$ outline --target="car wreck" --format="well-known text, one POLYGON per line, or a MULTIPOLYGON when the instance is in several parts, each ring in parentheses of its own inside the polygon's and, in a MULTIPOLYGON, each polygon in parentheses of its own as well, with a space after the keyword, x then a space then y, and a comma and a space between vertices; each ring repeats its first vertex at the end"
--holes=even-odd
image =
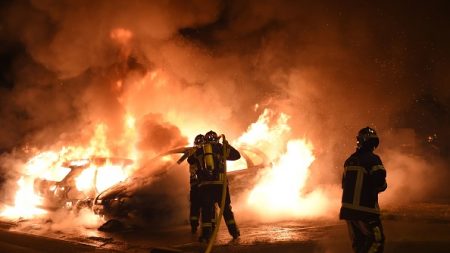
MULTIPOLYGON (((122 229, 124 224, 138 224, 144 222, 155 222, 162 221, 166 222, 182 212, 184 215, 186 206, 181 207, 179 203, 187 203, 187 188, 177 186, 187 185, 188 178, 186 170, 186 177, 180 178, 178 169, 173 166, 178 166, 172 158, 178 154, 187 152, 188 147, 170 151, 158 156, 151 160, 150 164, 136 168, 130 169, 136 164, 130 159, 120 158, 94 157, 87 159, 70 160, 53 169, 59 171, 55 180, 40 178, 35 179, 34 184, 35 192, 43 198, 42 207, 48 210, 66 209, 77 212, 83 208, 89 208, 96 214, 104 218, 106 223, 99 229, 109 231, 122 229), (111 177, 111 170, 119 170, 131 172, 127 176, 117 179, 108 185, 102 184, 102 177, 111 177), (169 192, 164 189, 174 189, 169 192)), ((251 185, 258 170, 268 165, 266 155, 259 150, 243 145, 239 150, 243 158, 238 162, 231 163, 228 174, 230 185, 230 190, 235 193, 240 192, 251 185)))
MULTIPOLYGON (((43 201, 41 207, 47 209, 54 210, 62 208, 78 210, 85 207, 92 207, 92 203, 94 199, 105 187, 110 187, 102 181, 102 177, 110 172, 107 170, 116 170, 114 171, 125 170, 133 164, 133 161, 129 159, 119 158, 92 157, 88 159, 70 160, 52 169, 57 170, 58 176, 53 178, 55 180, 51 180, 40 178, 36 178, 34 182, 34 188, 36 193, 42 197, 43 201)), ((116 184, 113 179, 109 184, 116 184)))

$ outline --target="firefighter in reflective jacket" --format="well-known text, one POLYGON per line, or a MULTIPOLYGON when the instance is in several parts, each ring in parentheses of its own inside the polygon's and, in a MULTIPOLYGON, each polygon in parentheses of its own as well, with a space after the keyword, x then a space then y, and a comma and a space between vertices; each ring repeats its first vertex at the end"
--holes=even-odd
MULTIPOLYGON (((222 197, 223 178, 225 171, 225 166, 222 161, 224 146, 219 143, 219 139, 216 133, 212 131, 205 134, 205 142, 202 147, 203 148, 197 150, 196 157, 200 159, 203 165, 201 171, 198 171, 198 176, 200 181, 201 211, 202 230, 201 232, 200 241, 208 241, 215 226, 215 204, 220 205, 220 201, 222 197)), ((231 206, 231 202, 228 185, 227 186, 227 194, 225 197, 225 204, 223 212, 223 216, 229 232, 231 236, 235 239, 239 237, 240 233, 235 221, 231 206)), ((238 160, 240 156, 239 152, 234 148, 228 144, 225 144, 226 152, 227 155, 226 160, 238 160)), ((194 156, 190 159, 193 160, 194 156)))
MULTIPOLYGON (((191 233, 195 234, 199 225, 199 220, 201 204, 200 200, 201 201, 199 189, 199 184, 198 171, 201 170, 202 165, 200 159, 196 159, 195 154, 191 155, 195 157, 189 159, 188 157, 190 176, 190 217, 191 233)), ((200 134, 195 137, 194 144, 194 148, 197 149, 201 148, 204 143, 204 135, 200 134)))
POLYGON ((380 218, 380 211, 378 203, 378 193, 382 192, 387 188, 386 177, 386 172, 380 158, 372 152, 379 145, 379 139, 374 129, 367 127, 360 130, 357 137, 357 150, 345 161, 344 170, 342 181, 343 194, 342 199, 342 206, 340 212, 340 219, 346 220, 351 238, 354 252, 359 253, 379 253, 383 252, 385 239, 380 218))

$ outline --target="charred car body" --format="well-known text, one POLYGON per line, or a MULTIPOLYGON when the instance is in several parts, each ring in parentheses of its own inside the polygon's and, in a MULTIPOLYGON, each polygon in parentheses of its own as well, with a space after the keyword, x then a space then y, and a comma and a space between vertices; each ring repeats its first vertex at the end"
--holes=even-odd
MULTIPOLYGON (((133 160, 118 158, 101 158, 97 157, 86 159, 68 161, 56 169, 60 170, 61 176, 56 180, 36 179, 34 183, 35 191, 43 197, 43 208, 54 209, 63 208, 77 210, 86 207, 90 208, 97 214, 108 220, 125 221, 133 223, 150 222, 156 223, 160 222, 165 223, 175 217, 185 216, 188 203, 187 193, 188 171, 170 159, 164 159, 160 156, 150 165, 144 166, 136 170, 128 177, 116 182, 111 186, 101 189, 97 186, 102 177, 111 175, 107 174, 101 175, 99 168, 105 168, 107 164, 125 169, 133 164, 133 160), (84 179, 82 183, 91 187, 80 188, 78 181, 80 178, 84 179), (80 176, 90 170, 91 176, 86 178, 80 176)), ((228 174, 231 192, 239 192, 243 189, 249 187, 252 183, 258 170, 267 166, 267 158, 263 152, 249 147, 239 147, 239 151, 244 159, 231 165, 228 174)), ((163 155, 174 154, 169 152, 163 155)))
POLYGON ((70 209, 74 208, 78 209, 84 207, 91 207, 94 199, 102 189, 98 187, 105 187, 100 184, 101 177, 100 172, 103 174, 108 173, 107 170, 111 168, 117 168, 123 170, 132 165, 133 161, 129 159, 115 158, 93 157, 93 158, 68 161, 59 166, 52 169, 57 170, 57 176, 52 177, 53 180, 39 178, 34 180, 34 186, 35 192, 39 194, 43 199, 42 207, 48 209, 53 209, 65 208, 70 209))
MULTIPOLYGON (((137 171, 133 177, 112 187, 101 193, 96 197, 93 205, 93 209, 97 214, 105 216, 106 219, 116 219, 120 220, 139 217, 151 222, 166 221, 180 211, 186 214, 187 206, 180 207, 178 203, 188 204, 187 197, 188 190, 187 188, 188 174, 186 169, 184 177, 175 176, 181 172, 175 168, 171 168, 174 162, 170 161, 152 173, 144 173, 137 171), (178 186, 180 185, 186 185, 186 189, 178 186)), ((258 170, 267 166, 267 158, 263 152, 249 147, 240 147, 239 150, 244 159, 241 163, 230 166, 234 170, 227 173, 230 184, 230 191, 235 192, 239 192, 253 184, 252 180, 256 180, 255 176, 258 170)))

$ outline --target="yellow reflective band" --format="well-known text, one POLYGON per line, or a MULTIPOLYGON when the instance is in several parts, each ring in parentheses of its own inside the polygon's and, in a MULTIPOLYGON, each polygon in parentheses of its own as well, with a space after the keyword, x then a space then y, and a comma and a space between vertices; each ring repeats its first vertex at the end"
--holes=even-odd
POLYGON ((374 242, 370 248, 368 252, 369 253, 374 253, 378 252, 378 248, 379 248, 381 244, 376 242, 374 242))
POLYGON ((191 215, 190 220, 198 220, 198 217, 196 216, 192 216, 191 215))
POLYGON ((355 205, 347 203, 342 203, 342 207, 350 209, 352 209, 360 211, 368 212, 378 214, 380 213, 378 206, 375 207, 377 208, 362 207, 364 206, 355 205))
POLYGON ((212 223, 206 223, 204 222, 200 225, 203 227, 212 227, 212 223))
POLYGON ((362 171, 366 171, 365 170, 363 167, 362 170, 358 170, 357 172, 357 176, 355 186, 354 192, 353 205, 358 206, 359 206, 362 189, 363 181, 363 176, 364 176, 362 171))
POLYGON ((345 167, 344 168, 345 172, 350 171, 359 171, 357 172, 361 171, 362 173, 366 173, 367 175, 367 172, 365 168, 361 166, 347 166, 345 167))
POLYGON ((375 237, 375 241, 377 242, 381 242, 382 239, 381 232, 380 228, 377 226, 373 228, 374 233, 375 237))
POLYGON ((371 173, 372 173, 379 170, 385 170, 384 166, 382 165, 375 165, 371 167, 371 173))
POLYGON ((227 224, 231 225, 232 224, 236 224, 235 220, 233 219, 229 219, 231 220, 227 220, 226 223, 227 224))
POLYGON ((206 185, 210 185, 223 184, 223 181, 205 181, 201 183, 200 182, 199 186, 206 185))

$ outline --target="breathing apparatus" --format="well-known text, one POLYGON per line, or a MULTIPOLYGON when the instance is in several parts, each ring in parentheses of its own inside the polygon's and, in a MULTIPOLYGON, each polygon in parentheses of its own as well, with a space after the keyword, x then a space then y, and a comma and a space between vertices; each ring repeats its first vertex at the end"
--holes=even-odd
POLYGON ((214 170, 214 156, 211 143, 205 143, 204 145, 203 143, 204 159, 204 167, 208 173, 212 174, 212 173, 214 170))
POLYGON ((222 138, 222 144, 223 148, 222 153, 223 151, 222 158, 222 162, 224 165, 224 175, 222 185, 222 196, 220 204, 220 209, 219 214, 216 220, 217 222, 212 235, 208 243, 208 245, 205 251, 205 253, 210 253, 213 245, 217 236, 217 235, 223 215, 224 205, 225 207, 225 201, 227 193, 227 175, 226 177, 227 171, 226 162, 228 155, 228 145, 229 145, 225 137, 226 136, 222 134, 219 139, 218 137, 217 139, 217 143, 220 138, 222 138))
POLYGON ((203 147, 204 159, 204 167, 209 174, 212 174, 215 168, 214 157, 213 148, 213 144, 218 142, 220 138, 214 131, 209 131, 209 132, 205 134, 204 139, 203 147))

